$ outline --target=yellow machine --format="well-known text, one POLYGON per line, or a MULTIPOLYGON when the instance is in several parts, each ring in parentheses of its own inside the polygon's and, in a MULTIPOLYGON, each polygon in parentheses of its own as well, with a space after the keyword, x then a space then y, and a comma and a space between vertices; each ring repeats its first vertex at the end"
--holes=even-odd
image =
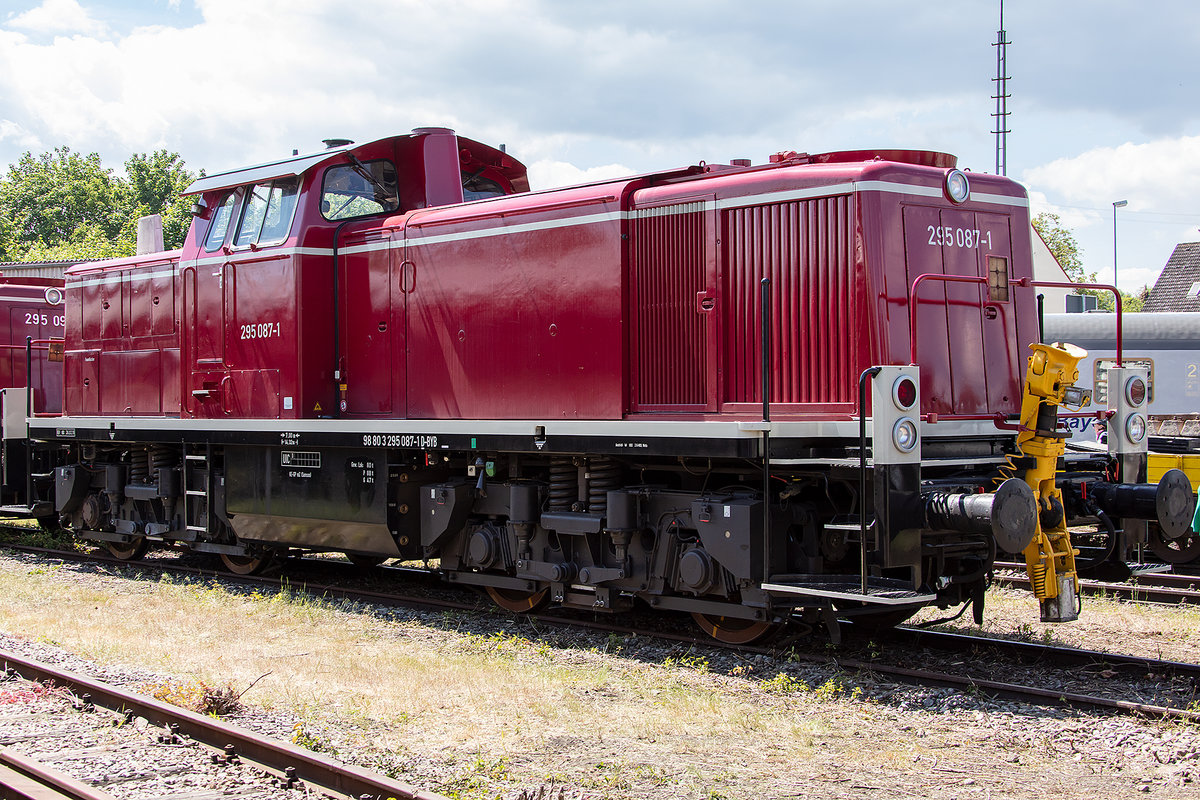
POLYGON ((1065 622, 1077 619, 1080 608, 1075 558, 1078 553, 1071 545, 1061 491, 1056 486, 1057 465, 1065 450, 1065 440, 1070 434, 1058 430, 1057 409, 1061 406, 1081 408, 1090 403, 1090 392, 1073 385, 1079 376, 1077 363, 1087 355, 1085 350, 1067 343, 1029 345, 1034 354, 1029 360, 1016 447, 1024 459, 1024 479, 1033 491, 1037 501, 1038 513, 1034 537, 1023 553, 1033 592, 1041 604, 1041 621, 1046 622, 1065 622))

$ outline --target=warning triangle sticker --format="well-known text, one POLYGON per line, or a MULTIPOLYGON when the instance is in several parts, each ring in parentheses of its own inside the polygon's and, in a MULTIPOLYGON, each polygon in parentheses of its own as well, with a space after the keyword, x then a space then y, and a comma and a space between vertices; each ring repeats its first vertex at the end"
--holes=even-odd
POLYGON ((313 410, 318 412, 323 410, 319 402, 317 403, 316 403, 313 410))

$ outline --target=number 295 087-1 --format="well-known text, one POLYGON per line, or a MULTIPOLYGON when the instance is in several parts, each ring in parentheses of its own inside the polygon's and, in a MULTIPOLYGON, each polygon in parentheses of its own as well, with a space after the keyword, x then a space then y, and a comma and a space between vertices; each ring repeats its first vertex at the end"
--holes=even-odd
POLYGON ((926 227, 929 234, 928 244, 932 246, 965 248, 974 249, 982 246, 990 250, 992 246, 992 236, 991 231, 982 231, 978 229, 970 229, 930 225, 926 227))
POLYGON ((253 339, 260 339, 280 336, 280 324, 277 322, 262 322, 258 323, 242 324, 240 327, 240 339, 244 340, 253 339))

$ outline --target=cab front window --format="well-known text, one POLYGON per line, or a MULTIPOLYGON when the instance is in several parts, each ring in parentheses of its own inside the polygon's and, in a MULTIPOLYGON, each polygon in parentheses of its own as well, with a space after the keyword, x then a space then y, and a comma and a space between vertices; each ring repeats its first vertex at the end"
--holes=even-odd
POLYGON ((296 204, 300 179, 292 176, 254 185, 249 189, 236 236, 233 243, 235 247, 262 246, 281 243, 287 238, 296 204))

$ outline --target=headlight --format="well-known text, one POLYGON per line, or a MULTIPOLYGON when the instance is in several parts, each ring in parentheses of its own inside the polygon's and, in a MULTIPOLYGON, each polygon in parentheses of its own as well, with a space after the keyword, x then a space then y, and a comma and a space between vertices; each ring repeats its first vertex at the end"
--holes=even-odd
POLYGON ((1074 386, 1069 386, 1064 388, 1063 393, 1063 401, 1064 405, 1077 407, 1081 408, 1089 403, 1091 398, 1091 390, 1084 389, 1074 386))
POLYGON ((1133 406, 1141 406, 1145 401, 1147 394, 1147 386, 1145 381, 1140 377, 1134 376, 1127 381, 1125 387, 1127 402, 1133 406))
POLYGON ((1125 427, 1128 440, 1135 444, 1139 443, 1145 438, 1147 431, 1147 425, 1146 418, 1140 414, 1132 414, 1127 418, 1125 427))
POLYGON ((947 173, 945 181, 945 191, 948 198, 955 204, 961 204, 967 200, 970 192, 969 181, 965 173, 958 169, 954 169, 947 173))
POLYGON ((894 383, 892 387, 892 395, 893 401, 897 408, 903 411, 911 409, 917 400, 917 390, 915 382, 912 378, 906 375, 901 375, 894 383))
POLYGON ((905 453, 911 452, 915 447, 918 441, 918 432, 916 424, 913 419, 905 417, 898 420, 895 424, 892 432, 893 442, 897 449, 905 453))
POLYGON ((51 305, 60 305, 63 299, 63 293, 61 289, 57 287, 49 287, 44 291, 44 296, 47 303, 51 305))

